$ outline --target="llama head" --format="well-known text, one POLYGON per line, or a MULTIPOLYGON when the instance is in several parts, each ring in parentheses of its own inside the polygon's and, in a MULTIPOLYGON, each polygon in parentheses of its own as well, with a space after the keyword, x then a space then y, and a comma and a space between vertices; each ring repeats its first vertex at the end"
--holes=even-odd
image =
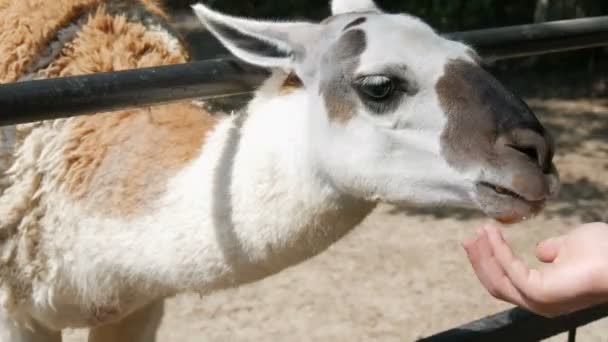
POLYGON ((235 55, 246 62, 269 68, 279 68, 298 75, 308 99, 311 126, 301 128, 309 130, 312 155, 321 173, 340 191, 359 198, 394 203, 471 205, 504 222, 513 222, 535 214, 557 191, 559 183, 557 173, 552 163, 553 145, 550 136, 527 106, 481 67, 475 51, 463 44, 443 38, 421 20, 408 15, 383 13, 369 0, 335 0, 332 4, 333 16, 320 23, 298 22, 270 22, 236 18, 215 12, 202 5, 193 5, 194 12, 213 34, 235 55))

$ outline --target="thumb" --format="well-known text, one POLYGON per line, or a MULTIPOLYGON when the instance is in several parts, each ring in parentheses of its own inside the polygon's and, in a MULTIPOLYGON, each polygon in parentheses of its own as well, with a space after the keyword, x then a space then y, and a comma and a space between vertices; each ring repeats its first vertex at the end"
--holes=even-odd
POLYGON ((536 251, 536 255, 539 260, 546 263, 552 263, 559 254, 562 247, 564 243, 564 237, 554 237, 556 238, 551 238, 540 242, 537 246, 536 251))

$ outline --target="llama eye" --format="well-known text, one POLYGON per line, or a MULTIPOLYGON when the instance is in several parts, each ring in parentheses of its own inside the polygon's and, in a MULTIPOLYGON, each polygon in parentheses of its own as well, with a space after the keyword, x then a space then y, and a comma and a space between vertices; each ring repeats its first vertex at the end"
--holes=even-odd
POLYGON ((395 90, 395 86, 394 82, 391 78, 384 76, 367 76, 360 79, 356 81, 356 86, 360 93, 365 96, 372 100, 377 101, 382 101, 387 99, 391 97, 395 90))

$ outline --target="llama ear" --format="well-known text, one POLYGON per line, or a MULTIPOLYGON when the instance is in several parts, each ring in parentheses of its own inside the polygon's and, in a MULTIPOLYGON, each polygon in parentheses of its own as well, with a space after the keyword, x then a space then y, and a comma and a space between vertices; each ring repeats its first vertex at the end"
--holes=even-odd
POLYGON ((307 41, 314 42, 315 33, 319 31, 319 25, 305 22, 283 23, 240 18, 222 14, 212 10, 200 3, 192 6, 194 12, 199 19, 215 37, 219 39, 226 48, 236 56, 246 62, 263 67, 280 68, 287 70, 293 70, 298 62, 301 62, 305 54, 307 41))
POLYGON ((367 11, 382 12, 375 4, 373 0, 332 0, 331 7, 332 15, 337 15, 346 13, 357 12, 363 12, 367 11))

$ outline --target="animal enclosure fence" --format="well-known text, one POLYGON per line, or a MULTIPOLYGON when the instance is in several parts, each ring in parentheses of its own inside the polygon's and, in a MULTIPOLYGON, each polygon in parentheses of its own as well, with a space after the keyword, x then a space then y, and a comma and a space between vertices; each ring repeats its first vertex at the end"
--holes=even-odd
MULTIPOLYGON (((266 71, 229 58, 198 61, 184 64, 88 75, 20 82, 0 85, 0 125, 5 125, 65 117, 137 106, 150 105, 190 98, 208 99, 248 93, 266 77, 266 71)), ((554 52, 608 45, 608 17, 589 18, 558 21, 536 24, 451 33, 444 34, 449 38, 466 42, 476 48, 484 59, 489 61, 554 52)))
MULTIPOLYGON (((184 64, 62 78, 28 81, 0 85, 0 126, 101 112, 192 98, 207 99, 249 93, 269 74, 265 71, 229 58, 224 58, 184 64)), ((470 31, 444 34, 449 38, 466 42, 475 47, 486 60, 496 60, 608 45, 608 16, 470 31)), ((576 328, 608 316, 608 305, 601 305, 596 307, 553 319, 544 318, 520 309, 508 310, 450 330, 418 340, 424 342, 487 341, 536 341, 565 332, 569 332, 568 341, 576 341, 576 328)))

